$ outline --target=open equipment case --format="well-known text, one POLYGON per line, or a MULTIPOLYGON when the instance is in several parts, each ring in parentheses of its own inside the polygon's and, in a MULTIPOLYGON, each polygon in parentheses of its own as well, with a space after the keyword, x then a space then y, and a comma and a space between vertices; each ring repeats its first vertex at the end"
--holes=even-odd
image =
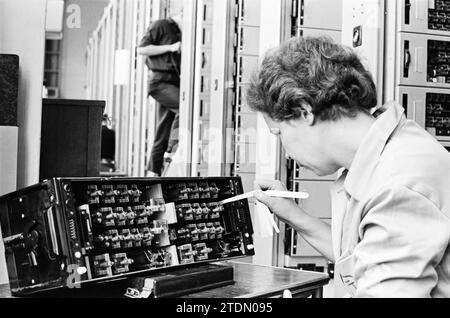
POLYGON ((55 178, 0 197, 0 219, 12 295, 24 295, 66 287, 73 287, 159 273, 170 270, 193 267, 213 262, 254 255, 253 232, 248 201, 244 200, 225 205, 219 204, 222 200, 243 193, 242 183, 240 177, 218 177, 214 178, 55 178))

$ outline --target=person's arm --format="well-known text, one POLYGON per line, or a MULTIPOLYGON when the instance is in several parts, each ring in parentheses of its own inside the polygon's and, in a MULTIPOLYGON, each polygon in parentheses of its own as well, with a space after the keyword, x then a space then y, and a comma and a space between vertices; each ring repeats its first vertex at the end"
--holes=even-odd
POLYGON ((145 56, 155 56, 173 52, 177 52, 181 50, 181 42, 177 42, 173 44, 167 45, 158 45, 167 29, 164 24, 168 23, 164 20, 159 20, 161 21, 157 21, 150 26, 141 40, 140 43, 136 49, 137 54, 145 56))
POLYGON ((139 55, 150 56, 155 56, 173 52, 177 52, 180 51, 181 46, 181 42, 179 42, 169 45, 150 45, 139 47, 137 48, 137 52, 139 55))
POLYGON ((366 213, 363 217, 359 229, 362 239, 355 249, 355 279, 357 287, 356 297, 429 297, 438 280, 436 269, 444 254, 450 238, 450 220, 431 200, 419 193, 403 186, 392 186, 382 190, 366 204, 366 213))
MULTIPOLYGON (((334 261, 334 254, 332 248, 332 244, 331 229, 330 225, 317 218, 312 216, 307 213, 296 204, 294 200, 288 199, 270 197, 261 192, 256 192, 255 197, 257 200, 264 204, 282 221, 289 224, 311 245, 319 252, 330 261, 334 261)), ((279 181, 259 180, 255 182, 256 187, 263 190, 278 190, 285 191, 286 189, 284 185, 279 181)))

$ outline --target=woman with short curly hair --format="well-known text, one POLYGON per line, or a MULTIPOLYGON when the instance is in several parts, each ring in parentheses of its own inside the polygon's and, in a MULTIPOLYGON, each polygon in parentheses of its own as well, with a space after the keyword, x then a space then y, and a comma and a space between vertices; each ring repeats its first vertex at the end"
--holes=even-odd
MULTIPOLYGON (((340 171, 340 176, 331 189, 332 201, 332 227, 307 213, 292 200, 268 197, 261 190, 255 194, 256 199, 265 204, 283 221, 290 224, 308 242, 335 264, 335 278, 336 296, 373 297, 450 297, 450 154, 435 139, 416 123, 406 119, 402 105, 392 102, 377 108, 377 91, 372 77, 353 50, 333 42, 329 38, 297 37, 268 52, 247 91, 247 100, 250 107, 263 115, 272 133, 279 136, 287 154, 301 166, 323 177, 340 171)), ((284 185, 277 181, 259 180, 255 184, 262 190, 285 190, 284 185)))

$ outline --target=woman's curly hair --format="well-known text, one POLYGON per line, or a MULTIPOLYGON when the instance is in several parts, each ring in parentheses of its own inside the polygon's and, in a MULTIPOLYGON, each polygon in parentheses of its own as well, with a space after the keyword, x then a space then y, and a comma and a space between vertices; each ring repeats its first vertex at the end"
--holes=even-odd
POLYGON ((370 72, 365 69, 356 53, 351 49, 335 43, 329 37, 296 37, 287 41, 278 48, 267 53, 257 73, 253 76, 246 94, 248 104, 253 110, 265 113, 274 120, 281 121, 300 118, 303 109, 302 104, 307 103, 312 107, 312 111, 316 118, 323 121, 330 120, 337 120, 342 116, 353 117, 359 112, 368 112, 377 105, 377 94, 375 85, 370 72))

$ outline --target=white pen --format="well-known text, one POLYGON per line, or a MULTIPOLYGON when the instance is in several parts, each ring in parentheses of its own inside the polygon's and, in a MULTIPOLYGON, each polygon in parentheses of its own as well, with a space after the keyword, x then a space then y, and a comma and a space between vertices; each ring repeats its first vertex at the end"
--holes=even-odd
MULTIPOLYGON (((279 191, 275 190, 268 190, 266 191, 261 191, 265 194, 271 197, 287 198, 298 199, 308 199, 310 194, 303 192, 279 191)), ((260 191, 259 190, 255 190, 246 193, 229 198, 220 202, 223 205, 229 203, 246 199, 253 197, 256 191, 260 191)))

